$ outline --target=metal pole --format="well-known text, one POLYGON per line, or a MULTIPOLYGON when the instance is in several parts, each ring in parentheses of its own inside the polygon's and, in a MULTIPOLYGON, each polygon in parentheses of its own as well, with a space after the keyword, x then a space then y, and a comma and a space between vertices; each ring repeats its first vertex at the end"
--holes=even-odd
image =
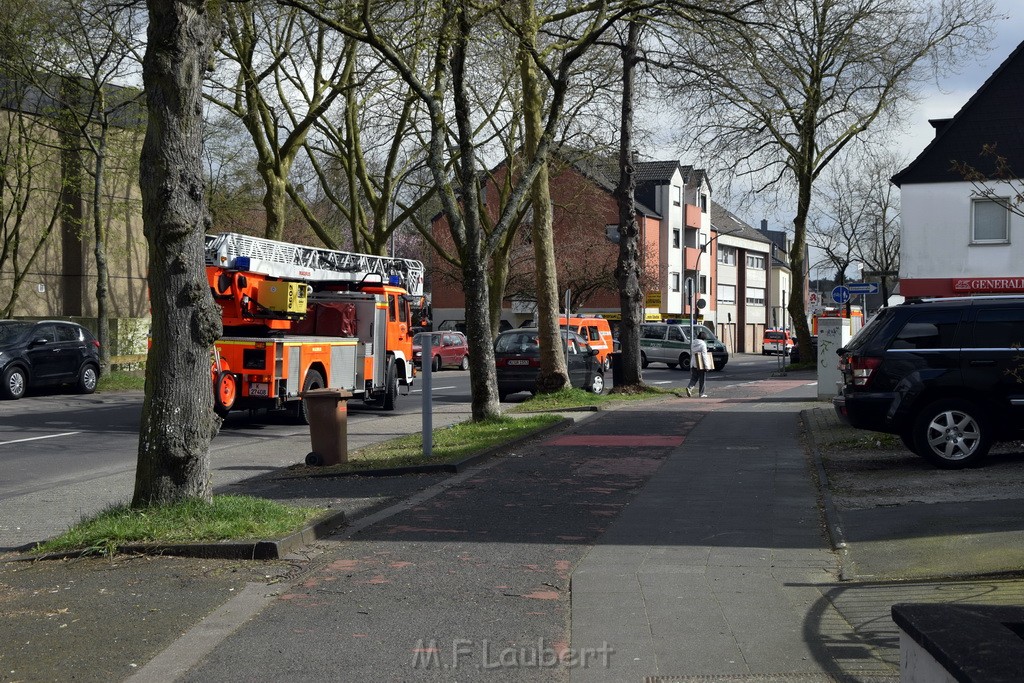
POLYGON ((697 296, 696 289, 698 288, 700 275, 699 268, 703 247, 698 246, 698 255, 695 264, 695 275, 691 282, 689 301, 690 312, 689 319, 689 341, 692 347, 694 337, 695 317, 695 313, 697 296))
MULTIPOLYGON (((565 293, 565 304, 566 334, 565 354, 566 368, 568 374, 569 362, 569 336, 568 332, 570 328, 570 319, 569 321, 570 314, 571 290, 567 289, 565 293)), ((570 388, 571 386, 571 375, 570 377, 570 388)))
POLYGON ((432 367, 433 363, 432 356, 432 333, 427 332, 424 337, 425 341, 422 345, 421 360, 421 368, 423 372, 422 405, 422 420, 423 452, 424 458, 430 458, 432 454, 432 367))

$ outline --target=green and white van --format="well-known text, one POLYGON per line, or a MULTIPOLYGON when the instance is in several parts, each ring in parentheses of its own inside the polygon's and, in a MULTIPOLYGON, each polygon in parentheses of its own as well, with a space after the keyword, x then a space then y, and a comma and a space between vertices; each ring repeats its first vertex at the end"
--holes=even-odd
MULTIPOLYGON (((641 325, 640 336, 641 360, 644 369, 652 362, 663 362, 670 368, 679 367, 687 371, 690 366, 689 324, 645 323, 641 325)), ((725 346, 714 334, 711 330, 703 325, 695 325, 694 329, 696 337, 705 341, 714 359, 716 372, 724 369, 729 359, 729 354, 725 346)))

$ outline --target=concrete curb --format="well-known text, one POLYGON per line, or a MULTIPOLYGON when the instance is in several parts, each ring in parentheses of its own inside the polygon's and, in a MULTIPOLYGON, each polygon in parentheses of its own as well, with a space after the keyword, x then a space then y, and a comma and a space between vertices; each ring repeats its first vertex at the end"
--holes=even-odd
POLYGON ((831 546, 838 554, 839 558, 840 572, 839 576, 841 581, 851 581, 857 577, 851 565, 852 561, 849 556, 847 541, 843 532, 841 517, 831 495, 831 488, 825 468, 819 446, 815 437, 815 431, 808 416, 811 410, 801 410, 800 417, 809 440, 809 450, 816 469, 816 479, 824 510, 825 521, 831 546))
MULTIPOLYGON (((329 536, 345 523, 345 512, 330 512, 304 528, 286 536, 276 539, 226 541, 206 543, 160 544, 129 544, 117 546, 116 554, 167 555, 216 559, 248 559, 259 560, 280 559, 317 540, 329 536)), ((100 552, 82 551, 72 551, 38 555, 20 555, 11 561, 25 561, 73 559, 100 552)))

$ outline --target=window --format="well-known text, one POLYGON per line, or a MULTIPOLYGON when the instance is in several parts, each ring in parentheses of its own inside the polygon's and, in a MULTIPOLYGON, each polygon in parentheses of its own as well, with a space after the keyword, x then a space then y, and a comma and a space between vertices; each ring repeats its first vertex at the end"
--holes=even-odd
POLYGON ((678 249, 681 245, 681 232, 679 228, 674 228, 672 232, 672 248, 678 249))
POLYGON ((63 342, 70 342, 79 341, 79 333, 78 329, 69 325, 56 325, 56 331, 57 337, 56 341, 63 342))
POLYGON ((913 316, 905 324, 893 341, 890 348, 895 349, 913 350, 930 349, 943 349, 954 348, 955 344, 954 339, 957 327, 961 316, 960 311, 950 310, 946 311, 930 311, 913 316))
POLYGON ((746 293, 746 304, 760 306, 765 304, 765 289, 756 287, 748 287, 746 293))
POLYGON ((587 326, 585 330, 589 341, 600 341, 600 334, 599 330, 595 327, 591 327, 587 326))
POLYGON ((652 326, 646 325, 641 327, 641 339, 655 339, 657 340, 664 339, 666 328, 661 326, 652 326))
POLYGON ((759 270, 765 270, 766 264, 766 258, 762 255, 747 254, 746 259, 747 268, 759 270))
POLYGON ((671 190, 672 194, 672 201, 675 206, 681 206, 681 186, 672 186, 671 190))
POLYGON ((49 324, 37 325, 33 331, 34 339, 44 338, 48 342, 54 342, 57 340, 56 331, 53 325, 49 324))
POLYGON ((670 291, 675 292, 680 292, 680 274, 676 272, 673 272, 669 274, 670 291))
POLYGON ((686 341, 683 333, 681 329, 676 327, 669 327, 667 336, 669 341, 686 341))
POLYGON ((717 296, 719 304, 735 304, 736 300, 736 289, 735 285, 719 284, 717 288, 717 296))
POLYGON ((1009 212, 1006 199, 998 198, 994 199, 975 199, 972 203, 973 218, 972 223, 972 243, 1005 243, 1009 242, 1008 227, 1009 212))
POLYGON ((701 213, 708 213, 708 196, 702 193, 700 196, 700 203, 701 213))
POLYGON ((707 276, 701 275, 699 278, 699 289, 700 293, 705 294, 707 293, 707 276))
POLYGON ((995 309, 979 311, 974 326, 974 338, 970 344, 970 348, 995 349, 1019 349, 1024 348, 1024 309, 995 309))
POLYGON ((717 261, 722 264, 735 266, 737 262, 737 252, 734 247, 726 246, 718 246, 717 261))

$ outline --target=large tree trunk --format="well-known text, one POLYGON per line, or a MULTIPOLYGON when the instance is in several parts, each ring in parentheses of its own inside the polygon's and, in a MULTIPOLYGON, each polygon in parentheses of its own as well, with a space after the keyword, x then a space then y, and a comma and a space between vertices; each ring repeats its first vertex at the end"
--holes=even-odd
POLYGON ((635 201, 635 169, 632 154, 632 146, 634 107, 634 77, 639 36, 639 26, 636 21, 629 21, 627 42, 622 51, 623 65, 623 89, 621 107, 621 121, 619 158, 620 174, 615 194, 619 210, 619 254, 616 272, 620 298, 621 321, 619 331, 624 386, 638 386, 642 384, 640 353, 640 325, 644 319, 644 296, 641 286, 641 270, 639 248, 639 229, 636 218, 635 201))
POLYGON ((286 190, 286 179, 289 169, 261 161, 258 165, 266 187, 263 199, 263 204, 266 216, 265 238, 279 241, 283 239, 286 213, 286 204, 288 200, 286 190))
POLYGON ((204 0, 147 0, 150 20, 143 75, 148 107, 148 125, 142 153, 140 178, 145 232, 149 248, 149 287, 151 298, 153 344, 149 354, 133 507, 171 503, 189 498, 212 499, 209 466, 209 444, 220 422, 214 413, 210 369, 210 346, 222 332, 220 316, 212 298, 204 273, 204 235, 210 224, 202 175, 202 75, 208 63, 214 33, 204 0))
POLYGON ((806 314, 803 294, 806 280, 805 275, 807 267, 806 260, 806 224, 811 200, 812 176, 809 169, 798 176, 797 212, 794 221, 794 239, 789 254, 792 273, 792 290, 789 294, 788 310, 797 335, 797 342, 801 351, 801 362, 816 361, 806 314))
POLYGON ((494 348, 488 305, 488 277, 485 259, 477 252, 467 259, 463 268, 463 280, 465 284, 466 304, 465 316, 467 340, 471 349, 470 376, 472 400, 472 418, 477 421, 500 416, 500 408, 496 388, 497 384, 495 367, 494 348))
MULTIPOLYGON (((537 382, 538 390, 544 392, 556 391, 570 385, 565 356, 562 348, 558 317, 559 309, 559 297, 554 247, 548 167, 546 161, 537 174, 530 191, 533 219, 531 228, 535 260, 536 298, 541 358, 541 365, 537 382)), ((523 94, 523 105, 526 160, 535 159, 543 127, 542 119, 543 97, 539 86, 537 70, 530 52, 524 43, 519 55, 523 94)), ((524 31, 532 38, 536 36, 537 18, 533 0, 521 0, 524 31)))

